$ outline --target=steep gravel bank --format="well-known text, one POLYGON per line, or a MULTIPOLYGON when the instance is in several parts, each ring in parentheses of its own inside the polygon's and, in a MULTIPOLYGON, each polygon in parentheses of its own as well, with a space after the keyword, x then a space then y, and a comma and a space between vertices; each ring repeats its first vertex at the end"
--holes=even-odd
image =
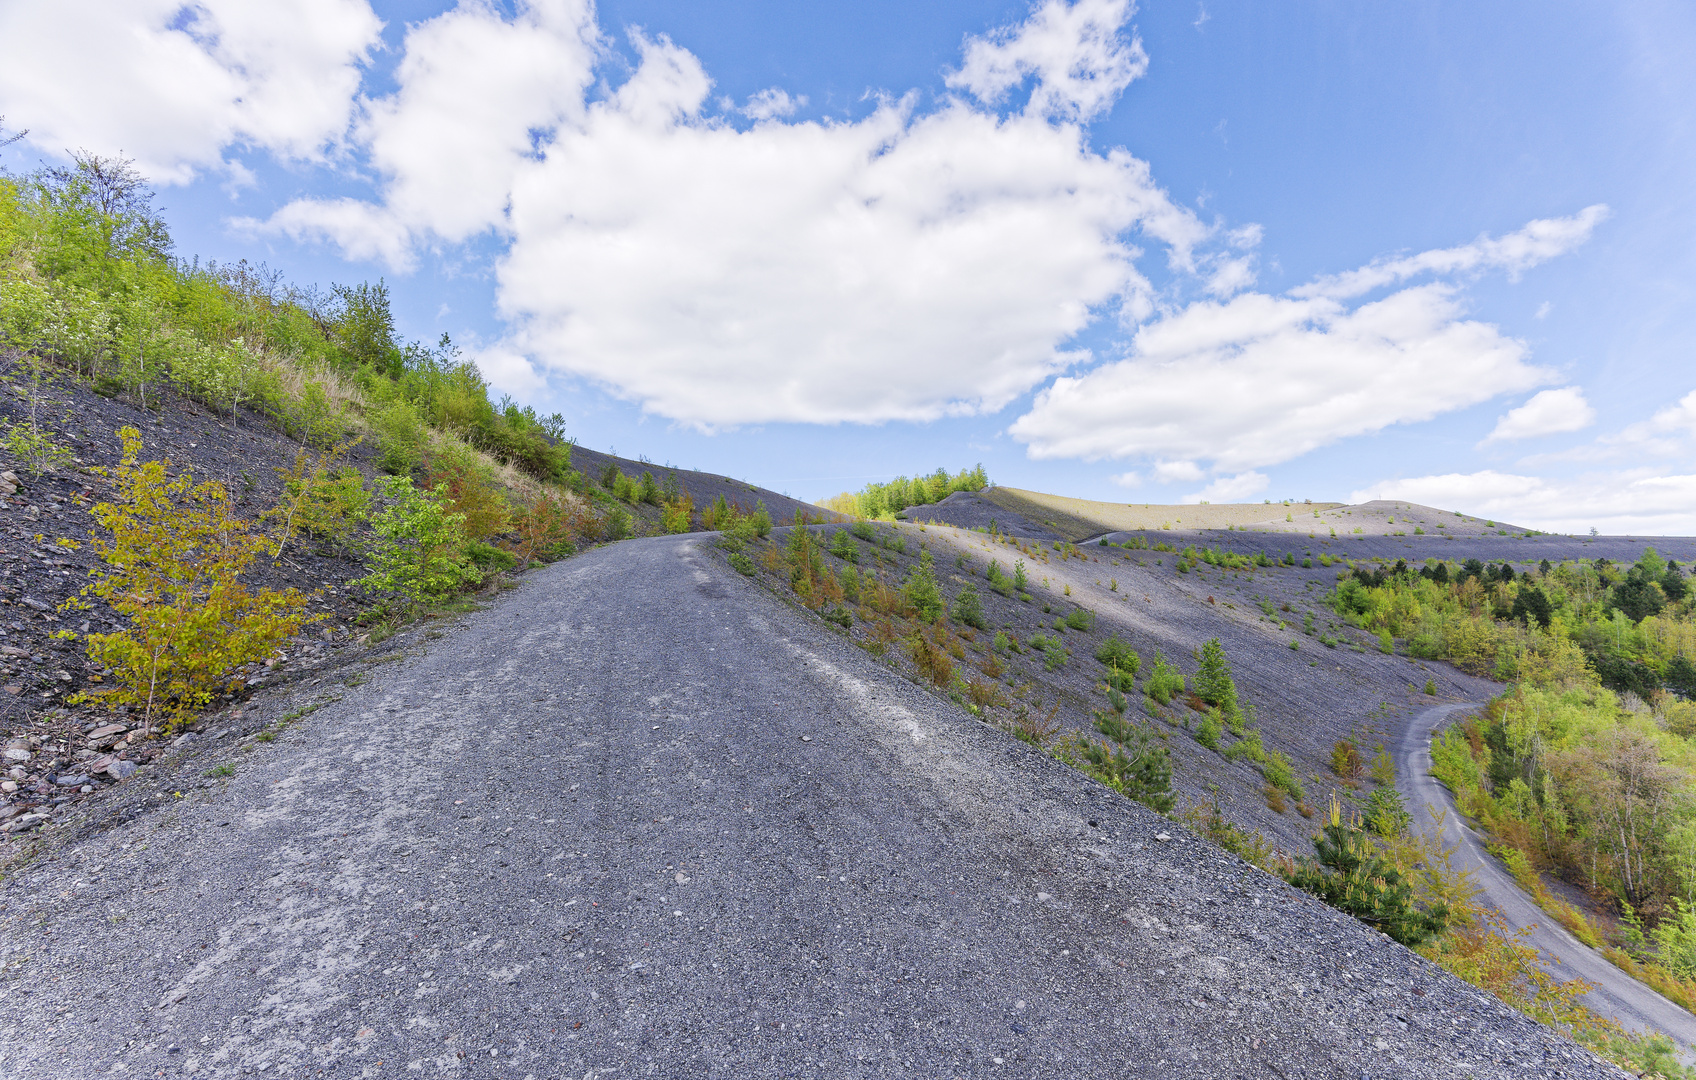
POLYGON ((389 666, 231 764, 234 776, 151 815, 63 849, 0 889, 0 1073, 23 1080, 125 1071, 132 1075, 709 1076, 933 1076, 1602 1077, 1622 1074, 1375 933, 910 685, 829 630, 719 567, 692 537, 620 543, 548 568, 414 657, 389 666))

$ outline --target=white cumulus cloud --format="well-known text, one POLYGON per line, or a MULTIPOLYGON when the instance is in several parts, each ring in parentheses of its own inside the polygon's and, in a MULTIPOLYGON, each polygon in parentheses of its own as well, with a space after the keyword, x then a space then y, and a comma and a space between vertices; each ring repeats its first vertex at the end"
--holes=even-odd
POLYGON ((1086 119, 1107 110, 1127 86, 1147 71, 1148 58, 1139 40, 1126 40, 1120 32, 1134 9, 1129 0, 1078 0, 1070 4, 1050 0, 1034 10, 1026 22, 968 41, 962 67, 948 78, 948 86, 967 91, 985 103, 998 103, 1012 90, 1030 81, 1033 85, 1026 107, 1026 115, 1086 119))
MULTIPOLYGON (((1466 318, 1458 286, 1445 280, 1406 286, 1368 302, 1358 297, 1372 288, 1423 272, 1459 272, 1488 266, 1518 272, 1580 244, 1606 212, 1593 206, 1571 217, 1536 221, 1507 236, 1381 263, 1294 289, 1282 296, 1247 291, 1225 300, 1200 301, 1167 313, 1137 329, 1125 356, 1080 375, 1058 377, 1008 429, 1033 458, 1170 459, 1204 464, 1212 473, 1236 473, 1278 464, 1347 437, 1373 433, 1395 424, 1416 422, 1553 381, 1554 373, 1531 364, 1528 347, 1490 324, 1466 318)), ((1573 422, 1573 391, 1539 399, 1536 415, 1573 422)), ((1240 232, 1239 247, 1253 247, 1260 234, 1240 232)))
POLYGON ((186 183, 201 169, 219 167, 229 146, 250 146, 287 159, 318 160, 346 134, 366 57, 379 43, 382 24, 364 0, 292 0, 263 3, 229 0, 58 0, 0 5, 0 111, 14 127, 30 129, 30 142, 51 154, 83 150, 105 155, 127 154, 153 181, 186 183))
MULTIPOLYGON (((1154 309, 1154 291, 1135 265, 1138 239, 1162 245, 1169 263, 1187 269, 1212 231, 1155 185, 1147 164, 1122 150, 1096 151, 1084 126, 1146 68, 1146 55, 1124 28, 1132 7, 1124 0, 1047 0, 1025 22, 967 41, 960 69, 947 80, 957 95, 922 110, 916 94, 879 101, 856 121, 788 121, 800 100, 773 88, 739 109, 707 107, 713 82, 696 57, 661 35, 630 34, 639 62, 621 86, 595 82, 606 48, 587 0, 533 0, 509 16, 492 5, 471 2, 408 30, 395 93, 364 102, 352 136, 380 181, 377 199, 300 199, 253 228, 337 243, 346 254, 408 268, 422 248, 492 232, 507 245, 497 264, 498 307, 514 329, 505 347, 530 357, 534 371, 587 378, 654 413, 705 429, 771 421, 878 422, 995 410, 1089 355, 1066 343, 1107 312, 1141 319, 1154 309), (997 104, 1027 88, 1029 102, 1008 112, 997 104)), ((1242 255, 1205 261, 1217 289, 1231 292, 1253 279, 1242 255)), ((1230 236, 1239 251, 1259 240, 1253 229, 1230 236)))
POLYGON ((1271 479, 1265 474, 1253 471, 1248 471, 1234 475, 1220 477, 1198 492, 1182 496, 1179 501, 1184 504, 1241 502, 1267 489, 1271 479))
POLYGON ((1596 413, 1578 386, 1541 391, 1525 403, 1502 416, 1483 443, 1523 439, 1546 435, 1577 431, 1594 424, 1596 413))
POLYGON ((747 103, 740 111, 744 114, 756 120, 765 120, 793 115, 796 110, 807 103, 806 95, 792 96, 780 88, 768 88, 751 95, 747 103))
POLYGON ((515 176, 537 161, 543 144, 538 134, 585 118, 585 95, 603 46, 589 0, 531 0, 509 19, 495 6, 472 1, 408 28, 394 94, 366 102, 354 135, 381 179, 381 202, 350 199, 301 199, 286 205, 266 223, 244 223, 300 239, 326 239, 338 243, 349 257, 379 258, 400 269, 411 265, 416 245, 430 237, 456 243, 490 229, 502 229, 515 176))
POLYGON ((1103 365, 1082 376, 1058 378, 1009 429, 1036 458, 1114 458, 1162 456, 1211 463, 1214 469, 1233 471, 1278 464, 1345 437, 1375 432, 1393 424, 1418 421, 1551 380, 1551 374, 1529 363, 1527 346, 1490 325, 1466 319, 1452 287, 1431 284, 1411 287, 1353 308, 1329 298, 1294 299, 1249 292, 1226 302, 1199 302, 1138 330, 1128 359, 1103 365))

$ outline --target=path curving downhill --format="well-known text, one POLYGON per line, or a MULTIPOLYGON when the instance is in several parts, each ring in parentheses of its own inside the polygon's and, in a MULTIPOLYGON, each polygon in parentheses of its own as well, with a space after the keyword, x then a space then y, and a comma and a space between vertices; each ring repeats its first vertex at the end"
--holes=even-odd
POLYGON ((1437 823, 1434 809, 1447 810, 1440 836, 1443 845, 1455 847, 1454 866, 1472 872, 1483 900, 1499 911, 1512 929, 1533 928, 1526 941, 1553 961, 1547 970, 1561 979, 1583 978, 1597 986, 1584 1000, 1594 1011, 1613 1017, 1633 1032, 1659 1032, 1673 1038, 1687 1061, 1696 1045, 1696 1017, 1616 967, 1598 952, 1577 939, 1531 899, 1496 858, 1487 852, 1483 838, 1464 822, 1448 789, 1431 774, 1430 741, 1454 713, 1478 708, 1476 703, 1444 704, 1425 709, 1414 717, 1394 754, 1399 787, 1406 799, 1417 830, 1432 831, 1437 823))
POLYGON ((234 778, 40 860, 0 889, 0 1077, 34 1080, 97 1076, 530 1078, 1217 1077, 1291 1078, 1616 1077, 1625 1075, 1389 940, 908 683, 811 616, 779 602, 719 563, 700 534, 612 544, 535 573, 514 591, 247 754, 231 753, 234 778))

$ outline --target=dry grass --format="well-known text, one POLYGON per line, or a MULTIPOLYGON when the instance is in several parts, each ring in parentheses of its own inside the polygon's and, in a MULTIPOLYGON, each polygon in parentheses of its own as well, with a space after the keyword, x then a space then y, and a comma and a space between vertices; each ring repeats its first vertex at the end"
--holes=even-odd
POLYGON ((1036 523, 1048 525, 1073 543, 1106 532, 1151 529, 1220 529, 1277 521, 1282 525, 1285 513, 1295 517, 1305 514, 1310 522, 1313 514, 1342 506, 1336 503, 1177 505, 1105 503, 997 486, 980 493, 985 498, 1036 523))

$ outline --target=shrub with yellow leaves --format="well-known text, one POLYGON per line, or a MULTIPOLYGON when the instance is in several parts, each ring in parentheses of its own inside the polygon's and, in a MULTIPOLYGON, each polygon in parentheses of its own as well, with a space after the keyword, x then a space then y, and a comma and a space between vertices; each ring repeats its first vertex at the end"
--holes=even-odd
POLYGON ((70 700, 132 705, 143 710, 144 726, 150 728, 156 712, 175 724, 210 702, 235 667, 268 657, 306 622, 307 596, 294 589, 250 591, 239 578, 270 541, 252 532, 251 523, 234 516, 227 491, 214 481, 196 484, 187 470, 169 479, 166 461, 140 462, 141 436, 134 427, 120 429, 124 455, 117 467, 101 470, 115 486, 115 500, 96 504, 91 512, 109 535, 90 540, 102 560, 84 594, 98 596, 132 621, 128 630, 85 635, 88 656, 112 669, 117 686, 81 693, 70 700))

